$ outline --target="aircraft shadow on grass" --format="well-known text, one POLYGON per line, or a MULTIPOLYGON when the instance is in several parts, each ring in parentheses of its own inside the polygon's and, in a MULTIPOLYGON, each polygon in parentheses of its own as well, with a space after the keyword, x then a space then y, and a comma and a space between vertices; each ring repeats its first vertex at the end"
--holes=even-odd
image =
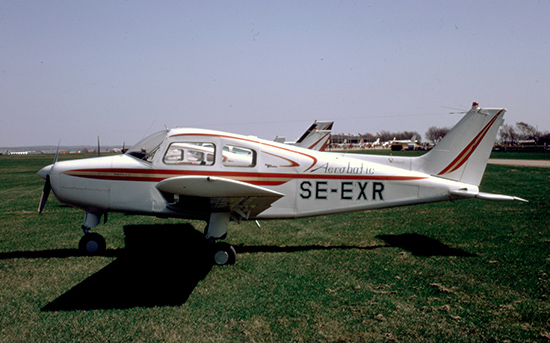
MULTIPOLYGON (((199 282, 206 277, 212 267, 208 246, 203 234, 189 225, 176 225, 171 224, 150 226, 130 225, 124 227, 126 248, 106 251, 102 256, 117 257, 113 262, 69 290, 42 308, 42 311, 61 311, 111 309, 122 309, 138 307, 177 306, 184 304, 199 282)), ((368 247, 352 246, 235 246, 238 253, 290 253, 299 251, 356 249, 371 250, 390 247, 396 247, 410 251, 414 256, 477 256, 461 250, 450 247, 434 239, 418 234, 403 234, 399 235, 379 235, 378 238, 386 242, 386 244, 368 247)), ((76 249, 64 249, 33 252, 16 252, 0 253, 0 259, 23 258, 60 258, 83 255, 76 249)))
POLYGON ((130 225, 124 227, 126 248, 116 254, 118 258, 105 267, 42 308, 42 311, 61 311, 107 309, 122 309, 138 307, 177 306, 184 304, 201 279, 208 274, 212 266, 209 256, 209 246, 203 234, 188 225, 157 225, 153 227, 144 225, 130 225))
POLYGON ((433 256, 447 256, 470 257, 478 256, 476 255, 465 251, 461 249, 453 248, 435 239, 422 235, 414 233, 405 233, 407 234, 393 235, 379 235, 375 237, 386 242, 389 246, 404 249, 416 256, 424 256, 428 257, 433 256))

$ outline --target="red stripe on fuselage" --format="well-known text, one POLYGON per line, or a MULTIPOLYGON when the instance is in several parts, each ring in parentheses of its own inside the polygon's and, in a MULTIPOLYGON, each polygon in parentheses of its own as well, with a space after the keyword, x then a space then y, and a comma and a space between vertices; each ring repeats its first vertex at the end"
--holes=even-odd
POLYGON ((266 173, 240 172, 200 171, 186 171, 155 169, 145 169, 100 168, 96 169, 81 169, 66 171, 62 173, 76 177, 104 180, 121 181, 154 182, 159 182, 168 178, 182 176, 206 176, 219 177, 237 180, 256 185, 273 186, 277 186, 296 179, 352 180, 404 181, 410 181, 426 179, 429 176, 407 176, 385 175, 332 175, 314 174, 266 173))

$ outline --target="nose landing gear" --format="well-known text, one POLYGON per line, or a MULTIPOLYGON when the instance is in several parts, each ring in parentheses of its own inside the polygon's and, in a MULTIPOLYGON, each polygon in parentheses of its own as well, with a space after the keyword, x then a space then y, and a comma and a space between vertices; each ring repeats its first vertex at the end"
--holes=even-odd
POLYGON ((104 238, 100 234, 87 232, 81 239, 79 243, 79 249, 83 254, 88 255, 97 255, 103 253, 106 249, 106 243, 104 238))
MULTIPOLYGON (((79 243, 79 249, 83 254, 88 255, 97 255, 103 253, 106 249, 106 244, 105 240, 101 235, 97 233, 92 233, 88 231, 92 228, 98 225, 102 214, 88 212, 85 213, 84 221, 82 227, 84 234, 79 243)), ((104 213, 105 223, 107 220, 107 213, 104 213)))

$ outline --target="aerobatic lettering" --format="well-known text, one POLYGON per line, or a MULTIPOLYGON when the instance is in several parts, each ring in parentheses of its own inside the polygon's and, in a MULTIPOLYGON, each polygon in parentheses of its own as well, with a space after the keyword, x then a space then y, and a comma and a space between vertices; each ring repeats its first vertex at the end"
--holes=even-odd
POLYGON ((349 161, 347 166, 342 166, 342 165, 331 167, 329 162, 328 162, 310 171, 313 173, 317 171, 322 171, 327 174, 345 174, 354 175, 369 174, 371 175, 375 173, 374 168, 365 167, 362 162, 359 166, 353 165, 349 161))

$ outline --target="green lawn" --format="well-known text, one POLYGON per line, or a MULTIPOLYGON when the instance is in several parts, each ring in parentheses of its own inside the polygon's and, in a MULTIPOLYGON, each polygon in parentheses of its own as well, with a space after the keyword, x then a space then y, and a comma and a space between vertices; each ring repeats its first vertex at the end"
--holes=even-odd
MULTIPOLYGON (((202 263, 204 252, 201 235, 187 227, 175 231, 173 225, 184 221, 111 214, 108 223, 95 228, 107 239, 108 250, 103 256, 91 257, 81 256, 76 249, 84 212, 59 204, 52 195, 42 216, 36 213, 43 182, 35 173, 50 162, 54 156, 0 156, 0 342, 133 342, 384 342, 388 341, 411 342, 544 342, 550 340, 550 200, 550 169, 488 165, 481 191, 514 195, 528 199, 529 203, 500 203, 471 200, 286 221, 264 221, 260 230, 254 223, 230 224, 228 241, 238 250, 237 264, 226 267, 211 267, 202 263), (135 225, 157 224, 157 228, 144 231, 135 225), (125 250, 125 226, 129 245, 125 250)), ((201 231, 205 223, 192 222, 201 231)))

